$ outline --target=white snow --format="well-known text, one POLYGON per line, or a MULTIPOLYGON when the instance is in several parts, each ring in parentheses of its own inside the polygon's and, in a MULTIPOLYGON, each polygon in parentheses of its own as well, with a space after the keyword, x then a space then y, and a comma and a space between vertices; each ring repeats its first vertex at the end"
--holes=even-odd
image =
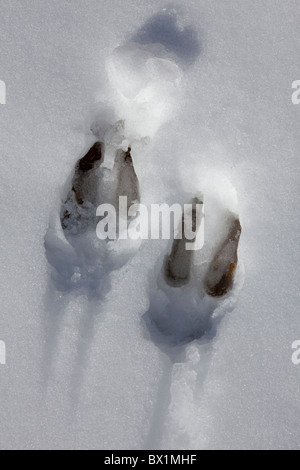
POLYGON ((299 448, 300 427, 299 366, 292 363, 292 344, 300 338, 299 295, 299 228, 298 191, 300 134, 298 129, 300 106, 292 104, 293 82, 299 79, 300 5, 296 0, 189 0, 170 7, 161 0, 100 0, 32 3, 2 0, 0 24, 0 79, 6 83, 6 105, 0 104, 1 197, 2 203, 0 340, 6 344, 6 365, 0 365, 0 448, 113 449, 288 449, 299 448), (205 251, 197 253, 194 282, 180 290, 166 286, 161 273, 163 262, 171 247, 167 240, 146 240, 128 253, 117 243, 111 246, 108 256, 93 239, 85 247, 69 245, 61 229, 58 212, 75 164, 95 140, 95 135, 105 139, 107 151, 105 164, 109 169, 115 150, 132 144, 132 154, 140 184, 143 203, 187 203, 197 193, 204 194, 208 240, 205 251), (226 299, 207 299, 201 291, 201 255, 208 259, 215 243, 216 226, 228 210, 239 214, 243 230, 239 252, 240 261, 234 289, 226 299), (125 128, 116 133, 111 126, 123 119, 125 128))

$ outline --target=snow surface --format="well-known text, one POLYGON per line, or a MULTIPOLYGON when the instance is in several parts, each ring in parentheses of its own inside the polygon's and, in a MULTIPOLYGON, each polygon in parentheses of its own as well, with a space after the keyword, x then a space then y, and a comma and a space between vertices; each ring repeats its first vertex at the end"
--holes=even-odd
POLYGON ((0 448, 177 449, 299 449, 300 433, 299 367, 292 364, 292 344, 300 335, 298 274, 299 270, 298 150, 300 142, 298 127, 300 108, 291 103, 292 83, 299 78, 300 6, 296 0, 190 0, 169 6, 160 0, 138 0, 41 1, 36 5, 29 1, 1 0, 0 37, 0 79, 7 83, 7 104, 0 107, 2 196, 1 279, 2 291, 0 337, 7 345, 7 366, 0 365, 0 448), (144 204, 184 202, 192 195, 201 191, 207 199, 206 211, 224 213, 224 207, 239 213, 243 230, 239 252, 240 261, 234 291, 224 300, 209 300, 199 294, 197 283, 177 291, 164 285, 161 276, 162 261, 170 248, 167 240, 144 242, 126 257, 119 246, 92 282, 80 284, 82 265, 89 270, 96 254, 86 249, 71 285, 56 281, 53 265, 74 266, 74 248, 64 238, 58 220, 60 205, 75 164, 94 141, 96 136, 105 137, 112 151, 130 141, 144 204), (125 119, 124 135, 116 142, 109 129, 118 119, 125 119), (198 311, 204 321, 197 324, 198 311))

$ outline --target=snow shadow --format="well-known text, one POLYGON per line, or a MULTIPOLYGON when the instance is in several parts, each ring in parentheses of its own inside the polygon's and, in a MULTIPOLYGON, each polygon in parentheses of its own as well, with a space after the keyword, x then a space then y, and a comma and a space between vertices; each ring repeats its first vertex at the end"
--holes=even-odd
MULTIPOLYGON (((204 385, 210 366, 212 354, 214 346, 214 340, 217 335, 219 325, 222 320, 222 315, 215 317, 213 314, 206 322, 206 331, 203 323, 203 329, 192 331, 190 337, 184 337, 178 333, 174 336, 165 336, 160 329, 160 324, 155 324, 151 319, 151 315, 156 314, 150 309, 144 317, 146 321, 147 329, 146 336, 158 346, 165 356, 164 370, 161 377, 149 429, 144 445, 144 449, 163 449, 162 444, 170 426, 170 420, 175 419, 176 433, 171 437, 174 439, 178 438, 181 446, 186 433, 178 428, 178 423, 181 423, 182 417, 179 412, 178 417, 174 416, 174 409, 182 408, 185 399, 189 400, 188 395, 195 396, 195 391, 200 392, 204 385), (182 395, 177 392, 179 384, 179 390, 181 384, 184 384, 186 394, 182 395)), ((189 402, 189 406, 194 407, 193 400, 189 402)), ((187 440, 186 444, 187 448, 189 444, 187 440)), ((175 426, 173 421, 171 427, 175 426)))
POLYGON ((190 25, 182 29, 178 26, 178 17, 175 12, 166 10, 151 17, 131 38, 132 41, 143 45, 159 43, 164 46, 167 50, 176 55, 181 62, 185 65, 188 66, 193 64, 201 53, 201 44, 197 32, 190 25))
POLYGON ((212 318, 217 305, 207 298, 201 299, 195 298, 195 294, 184 294, 181 289, 179 289, 166 297, 160 290, 153 292, 150 298, 150 307, 143 317, 146 326, 153 342, 163 349, 176 346, 183 346, 193 341, 201 338, 211 330, 213 326, 212 318))
POLYGON ((198 286, 192 284, 188 287, 176 288, 170 288, 164 284, 160 280, 156 286, 152 283, 150 290, 149 303, 150 305, 148 310, 143 316, 146 338, 151 340, 165 353, 173 360, 173 354, 177 355, 178 348, 181 348, 194 341, 202 341, 209 342, 216 336, 219 325, 224 317, 234 309, 238 301, 239 294, 244 282, 244 266, 241 264, 239 265, 234 287, 228 294, 220 298, 211 297, 206 294, 201 293, 200 285, 198 286))

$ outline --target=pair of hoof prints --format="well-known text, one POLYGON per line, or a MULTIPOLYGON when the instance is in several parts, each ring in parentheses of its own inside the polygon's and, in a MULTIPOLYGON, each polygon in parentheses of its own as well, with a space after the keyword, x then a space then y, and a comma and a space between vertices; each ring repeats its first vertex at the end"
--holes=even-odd
MULTIPOLYGON (((82 234, 88 231, 96 229, 97 220, 96 213, 97 207, 102 203, 112 203, 118 212, 119 196, 127 196, 128 208, 134 203, 140 203, 140 189, 131 154, 131 148, 116 151, 114 163, 109 178, 105 177, 105 170, 102 165, 105 151, 104 144, 98 141, 90 149, 85 156, 78 161, 76 165, 71 187, 61 209, 61 223, 66 237, 71 244, 82 234)), ((222 297, 230 291, 234 282, 234 277, 238 261, 238 248, 241 231, 241 226, 238 216, 232 212, 228 212, 226 219, 227 224, 225 234, 219 245, 213 254, 203 281, 205 292, 211 297, 222 297)), ((163 271, 165 281, 170 287, 179 288, 188 284, 190 280, 193 263, 194 252, 186 249, 187 240, 184 235, 181 239, 174 239, 171 251, 165 260, 163 271)), ((192 218, 194 226, 196 222, 196 213, 195 204, 201 202, 196 197, 193 201, 192 218)), ((181 222, 184 227, 185 222, 184 215, 181 222)))

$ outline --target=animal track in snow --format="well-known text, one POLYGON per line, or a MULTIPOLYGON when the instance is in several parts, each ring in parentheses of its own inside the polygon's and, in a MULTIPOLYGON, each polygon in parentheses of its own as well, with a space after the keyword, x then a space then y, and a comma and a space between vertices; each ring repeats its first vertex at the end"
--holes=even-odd
POLYGON ((115 208, 119 196, 126 196, 130 205, 134 202, 139 202, 140 195, 139 184, 133 165, 130 146, 123 150, 121 144, 123 140, 122 134, 123 122, 119 122, 113 127, 115 136, 118 135, 119 145, 114 145, 112 150, 108 142, 108 153, 114 153, 114 159, 111 168, 106 165, 105 157, 106 153, 106 140, 104 135, 104 142, 96 142, 85 155, 76 164, 74 173, 70 181, 59 214, 57 211, 52 217, 52 222, 46 236, 46 251, 48 259, 53 267, 53 277, 59 289, 64 290, 88 288, 96 292, 99 287, 101 291, 102 278, 108 276, 109 272, 119 268, 135 253, 140 243, 139 241, 129 241, 123 244, 121 240, 112 241, 108 240, 98 240, 96 232, 96 226, 100 219, 96 214, 99 204, 112 204, 115 208))
MULTIPOLYGON (((110 288, 110 276, 130 260, 140 250, 141 240, 99 240, 95 230, 99 219, 96 214, 97 206, 104 203, 118 207, 116 201, 120 195, 127 195, 129 204, 134 201, 143 201, 143 186, 139 184, 139 175, 147 173, 148 161, 142 159, 148 145, 154 141, 157 131, 169 120, 181 103, 181 85, 185 68, 196 58, 199 48, 191 31, 182 34, 171 19, 163 15, 155 18, 127 43, 116 48, 108 58, 106 66, 110 87, 106 94, 107 99, 97 104, 97 110, 93 116, 91 130, 93 139, 71 174, 61 198, 61 206, 53 212, 45 240, 46 254, 52 269, 52 281, 47 302, 52 303, 52 309, 61 308, 60 312, 53 320, 50 330, 53 337, 46 348, 46 354, 54 354, 57 342, 54 337, 63 335, 63 318, 69 302, 75 303, 77 309, 82 308, 80 324, 85 326, 79 333, 77 349, 81 365, 85 364, 88 351, 88 341, 92 340, 96 313, 110 288), (161 22, 168 25, 172 45, 177 33, 177 46, 170 49, 168 39, 157 44, 151 43, 152 34, 161 22), (184 54, 190 39, 193 46, 190 60, 184 61, 184 54), (82 305, 80 296, 85 298, 82 305)), ((160 259, 153 272, 148 258, 141 263, 149 263, 149 308, 143 317, 147 333, 157 345, 168 352, 176 345, 184 344, 200 338, 208 338, 222 316, 234 306, 242 281, 242 266, 237 261, 237 252, 240 230, 236 192, 230 182, 217 176, 191 169, 192 174, 185 192, 187 201, 203 200, 205 212, 198 231, 205 227, 205 243, 202 249, 197 251, 186 251, 184 244, 186 240, 171 240, 167 251, 162 251, 160 259)), ((72 383, 81 381, 75 370, 72 383)))

